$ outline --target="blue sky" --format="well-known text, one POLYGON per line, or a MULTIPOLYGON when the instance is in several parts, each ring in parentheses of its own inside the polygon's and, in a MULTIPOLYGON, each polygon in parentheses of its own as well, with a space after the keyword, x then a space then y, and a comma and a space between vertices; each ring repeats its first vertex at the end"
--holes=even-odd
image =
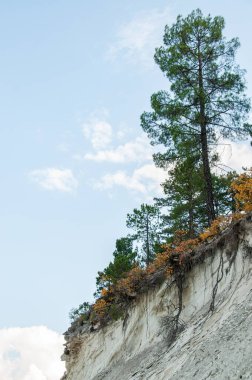
MULTIPOLYGON (((60 334, 69 326, 68 311, 84 301, 92 299, 97 271, 105 267, 111 258, 116 240, 127 233, 125 222, 126 214, 142 203, 148 201, 160 191, 159 185, 165 174, 154 168, 151 159, 152 150, 141 130, 139 118, 142 112, 149 109, 150 94, 158 90, 168 88, 168 82, 153 62, 154 47, 160 46, 165 24, 173 22, 179 13, 185 15, 199 6, 204 13, 224 16, 226 23, 226 37, 238 36, 242 44, 236 61, 247 71, 248 96, 252 94, 251 40, 252 30, 251 22, 252 4, 250 0, 243 0, 239 2, 195 0, 185 1, 144 0, 121 2, 113 0, 103 1, 57 0, 17 1, 0 1, 0 105, 1 129, 0 147, 1 155, 0 168, 2 176, 0 225, 1 229, 1 270, 0 284, 2 304, 0 322, 1 329, 26 328, 42 325, 60 334)), ((223 153, 223 162, 238 170, 252 164, 249 143, 230 145, 223 153)))

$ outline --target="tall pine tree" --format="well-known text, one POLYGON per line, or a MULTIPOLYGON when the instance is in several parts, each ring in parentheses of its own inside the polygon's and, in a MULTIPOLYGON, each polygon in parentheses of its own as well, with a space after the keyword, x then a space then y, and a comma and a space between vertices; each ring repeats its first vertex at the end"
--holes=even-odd
POLYGON ((141 117, 141 124, 151 140, 151 144, 162 144, 167 148, 166 152, 154 155, 154 160, 157 166, 164 167, 169 163, 184 157, 188 154, 184 147, 188 141, 193 139, 192 154, 200 152, 200 159, 203 172, 204 186, 204 194, 208 224, 212 222, 216 215, 214 189, 211 173, 212 147, 216 145, 219 138, 242 139, 252 135, 252 126, 246 122, 250 106, 249 99, 244 95, 245 85, 243 73, 234 62, 235 54, 239 46, 239 41, 235 37, 228 42, 223 35, 224 19, 220 17, 203 16, 202 12, 198 9, 185 18, 178 16, 176 23, 172 27, 166 26, 164 37, 164 46, 156 49, 155 60, 170 82, 170 91, 160 91, 152 95, 151 100, 152 112, 144 112, 141 117))

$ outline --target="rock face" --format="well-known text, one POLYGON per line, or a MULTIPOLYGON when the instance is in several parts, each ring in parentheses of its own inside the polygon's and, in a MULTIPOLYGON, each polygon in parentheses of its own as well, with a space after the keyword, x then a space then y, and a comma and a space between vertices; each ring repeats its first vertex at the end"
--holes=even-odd
POLYGON ((252 226, 250 214, 205 248, 198 263, 186 274, 183 284, 182 299, 182 309, 179 320, 179 329, 174 336, 174 321, 178 311, 179 300, 178 287, 171 278, 160 286, 139 297, 129 310, 127 318, 115 322, 98 331, 90 332, 85 326, 78 331, 66 333, 67 345, 65 358, 67 371, 64 379, 69 380, 167 380, 240 379, 252 379, 252 235, 252 226))

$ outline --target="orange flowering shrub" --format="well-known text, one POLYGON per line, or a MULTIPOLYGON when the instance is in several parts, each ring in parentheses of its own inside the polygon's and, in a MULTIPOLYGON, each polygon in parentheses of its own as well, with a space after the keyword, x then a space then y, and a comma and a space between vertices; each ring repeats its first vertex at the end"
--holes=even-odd
POLYGON ((176 266, 178 264, 182 266, 190 253, 192 253, 199 244, 200 242, 199 238, 192 239, 182 240, 183 239, 185 235, 184 231, 179 231, 178 230, 179 234, 176 233, 173 243, 165 245, 164 247, 167 258, 166 265, 168 265, 167 271, 166 272, 168 276, 174 273, 174 265, 176 266))
POLYGON ((181 241, 179 245, 177 245, 174 249, 174 254, 179 254, 179 265, 182 266, 185 262, 188 257, 195 249, 199 244, 199 239, 197 238, 193 239, 189 239, 184 241, 181 241))
POLYGON ((197 238, 193 239, 189 239, 184 241, 182 241, 175 247, 174 248, 173 252, 178 254, 183 253, 191 253, 199 243, 199 239, 197 238))
POLYGON ((145 273, 143 269, 137 266, 128 272, 127 277, 120 279, 115 286, 115 291, 120 293, 123 295, 134 297, 142 284, 145 276, 145 273))
POLYGON ((189 231, 181 230, 176 230, 174 234, 173 243, 173 244, 177 245, 181 243, 182 241, 186 239, 188 232, 189 231))
POLYGON ((95 303, 93 307, 93 309, 98 317, 103 318, 106 313, 106 312, 108 305, 106 301, 104 299, 100 298, 101 299, 98 299, 95 303))
POLYGON ((248 171, 240 175, 236 180, 232 182, 231 186, 233 191, 235 192, 235 197, 234 195, 236 206, 237 211, 243 211, 247 212, 252 211, 252 169, 251 167, 248 171))
POLYGON ((204 232, 200 234, 200 237, 201 241, 204 241, 210 238, 211 238, 216 235, 221 231, 221 224, 224 220, 224 218, 222 217, 218 217, 220 218, 215 219, 212 223, 210 227, 205 230, 204 232))
POLYGON ((225 216, 221 216, 214 220, 211 226, 207 229, 201 234, 200 235, 200 240, 202 241, 207 240, 207 239, 219 234, 225 230, 232 222, 242 219, 243 215, 242 213, 235 213, 225 216))
POLYGON ((158 269, 164 267, 167 263, 170 256, 167 252, 163 252, 158 254, 157 255, 154 260, 152 264, 152 266, 156 269, 158 269))
POLYGON ((242 213, 236 212, 238 213, 231 214, 224 217, 224 216, 219 217, 213 221, 213 222, 210 227, 206 229, 203 233, 201 233, 199 237, 199 241, 206 241, 210 239, 224 231, 231 223, 232 222, 242 219, 243 215, 242 213))
POLYGON ((108 289, 104 288, 101 290, 101 297, 105 297, 108 296, 109 292, 108 289))
POLYGON ((203 241, 207 240, 213 237, 223 231, 233 221, 238 220, 243 216, 238 212, 243 211, 247 212, 252 211, 252 168, 246 172, 242 174, 232 182, 231 186, 231 190, 235 193, 234 197, 236 205, 237 213, 231 215, 225 216, 221 216, 214 220, 211 226, 204 231, 204 232, 200 234, 200 240, 203 241))
MULTIPOLYGON (((158 253, 155 258, 153 262, 151 264, 150 263, 146 269, 146 273, 149 274, 155 273, 156 271, 160 269, 164 269, 167 265, 168 264, 171 253, 166 250, 166 251, 158 253)), ((165 249, 165 246, 164 247, 165 249)))

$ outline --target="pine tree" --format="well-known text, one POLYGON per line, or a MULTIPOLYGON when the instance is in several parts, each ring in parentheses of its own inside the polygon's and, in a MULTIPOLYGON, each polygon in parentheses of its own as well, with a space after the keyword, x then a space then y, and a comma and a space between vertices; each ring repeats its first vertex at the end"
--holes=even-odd
MULTIPOLYGON (((164 229, 163 230, 163 235, 168 241, 172 240, 177 231, 183 231, 184 238, 194 238, 203 230, 208 226, 208 218, 207 220, 204 192, 203 171, 202 167, 197 167, 191 157, 187 160, 176 164, 174 168, 169 171, 169 177, 162 185, 165 196, 155 199, 157 204, 163 212, 162 217, 164 229)), ((235 206, 234 195, 230 189, 232 183, 237 176, 236 172, 232 172, 220 175, 212 174, 212 178, 216 215, 225 215, 234 212, 235 206)))
POLYGON ((164 193, 164 197, 160 198, 156 198, 156 202, 163 212, 162 217, 164 229, 163 234, 168 241, 173 237, 176 231, 180 230, 184 231, 186 237, 191 238, 195 237, 199 231, 205 227, 207 223, 207 219, 205 213, 205 201, 203 195, 204 188, 202 178, 202 168, 197 166, 197 162, 191 157, 187 158, 189 159, 178 162, 175 167, 168 171, 169 178, 162 184, 164 193))
POLYGON ((141 244, 142 255, 142 259, 147 265, 153 260, 156 246, 160 240, 160 211, 156 205, 141 204, 140 209, 134 209, 132 214, 127 214, 126 224, 128 228, 134 229, 135 234, 131 236, 141 244))
POLYGON ((96 297, 99 296, 102 289, 108 289, 112 285, 116 284, 117 281, 124 276, 127 272, 133 268, 136 263, 137 252, 133 247, 133 239, 128 236, 116 240, 116 248, 113 254, 113 260, 109 264, 103 271, 99 271, 96 280, 96 293, 94 294, 96 297))
POLYGON ((141 117, 141 124, 151 140, 151 144, 162 144, 167 148, 166 152, 154 155, 154 160, 157 166, 166 167, 170 163, 182 158, 186 158, 188 153, 184 148, 188 141, 195 140, 192 149, 192 155, 199 153, 203 171, 204 191, 208 224, 212 222, 216 215, 213 182, 211 174, 211 164, 213 149, 220 137, 232 139, 243 139, 252 134, 252 126, 246 122, 250 106, 249 99, 244 95, 245 85, 243 72, 234 62, 235 55, 240 43, 236 37, 228 41, 223 37, 224 19, 220 17, 203 16, 201 11, 198 9, 185 18, 178 16, 176 23, 172 27, 166 26, 164 37, 164 46, 156 49, 155 60, 170 82, 170 92, 160 91, 152 95, 151 100, 152 112, 144 112, 141 117))

